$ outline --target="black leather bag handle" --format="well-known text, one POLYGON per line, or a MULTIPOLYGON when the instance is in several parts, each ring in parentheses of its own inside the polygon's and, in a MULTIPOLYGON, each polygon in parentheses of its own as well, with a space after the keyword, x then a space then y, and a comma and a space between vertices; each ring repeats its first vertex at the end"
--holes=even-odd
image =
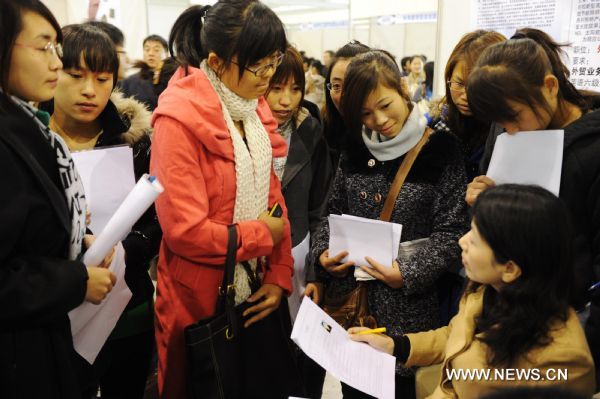
POLYGON ((230 325, 234 321, 235 295, 235 291, 234 278, 236 261, 237 243, 237 231, 236 224, 232 224, 228 226, 228 241, 227 250, 224 268, 224 273, 222 282, 219 288, 219 293, 217 301, 215 314, 218 315, 224 312, 226 313, 230 325))

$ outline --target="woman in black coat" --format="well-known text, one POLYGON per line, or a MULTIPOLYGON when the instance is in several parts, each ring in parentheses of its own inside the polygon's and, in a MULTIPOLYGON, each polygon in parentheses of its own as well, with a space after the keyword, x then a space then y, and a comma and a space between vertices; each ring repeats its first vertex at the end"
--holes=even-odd
MULTIPOLYGON (((399 255, 387 264, 381 264, 367 257, 372 269, 362 266, 361 270, 375 279, 366 282, 369 310, 379 326, 387 328, 388 333, 394 335, 433 329, 440 326, 439 308, 436 284, 445 272, 459 266, 460 250, 456 242, 468 227, 466 208, 463 198, 466 176, 459 142, 455 136, 443 131, 435 131, 426 139, 426 119, 401 86, 399 68, 388 54, 380 51, 371 51, 353 58, 346 71, 341 102, 341 109, 350 133, 335 176, 328 207, 329 214, 346 214, 374 220, 378 219, 393 181, 405 155, 425 139, 425 143, 410 170, 395 202, 390 222, 402 224, 401 243, 411 242, 417 249, 410 255, 399 255)), ((326 284, 327 297, 337 298, 345 295, 357 286, 353 262, 343 262, 346 253, 329 253, 329 224, 323 223, 317 233, 311 248, 311 258, 317 266, 318 277, 326 284)), ((398 363, 396 367, 396 397, 409 398, 415 395, 414 372, 398 363)), ((345 398, 363 398, 368 397, 345 384, 341 387, 345 398)))
POLYGON ((49 100, 54 94, 58 73, 62 66, 60 59, 62 37, 58 23, 47 8, 37 0, 1 1, 0 6, 0 85, 0 167, 4 174, 0 199, 0 301, 0 384, 5 398, 79 398, 80 394, 71 363, 73 348, 68 312, 86 300, 99 304, 115 283, 115 276, 104 267, 86 267, 79 259, 85 231, 86 207, 82 186, 65 143, 45 126, 49 116, 41 114, 27 103, 49 100))
MULTIPOLYGON (((293 291, 288 300, 291 316, 294 320, 304 295, 308 274, 312 269, 307 268, 306 260, 312 238, 316 232, 323 214, 333 174, 328 148, 319 119, 318 110, 310 110, 310 102, 304 101, 305 78, 302 58, 296 49, 290 46, 284 54, 281 65, 277 69, 271 80, 265 97, 274 116, 278 123, 278 132, 288 141, 288 152, 286 156, 274 159, 274 170, 280 180, 290 223, 294 262, 293 291)), ((300 355, 298 359, 302 370, 307 397, 321 397, 325 371, 306 356, 300 355)), ((318 303, 319 299, 317 289, 307 293, 318 303)))
MULTIPOLYGON (((85 150, 125 144, 132 148, 135 179, 139 180, 149 169, 151 138, 150 113, 143 104, 132 98, 124 98, 121 93, 114 91, 119 68, 118 54, 109 37, 101 30, 88 24, 66 25, 62 30, 65 48, 62 60, 63 66, 53 100, 43 104, 44 109, 52 113, 49 127, 64 139, 71 151, 85 150)), ((81 359, 81 371, 89 382, 83 389, 95 394, 100 386, 103 398, 121 397, 131 399, 143 397, 152 355, 154 339, 153 312, 153 296, 154 288, 148 272, 151 259, 157 255, 162 235, 154 207, 152 207, 138 220, 122 242, 125 253, 126 270, 124 278, 133 295, 111 334, 92 366, 81 359)))

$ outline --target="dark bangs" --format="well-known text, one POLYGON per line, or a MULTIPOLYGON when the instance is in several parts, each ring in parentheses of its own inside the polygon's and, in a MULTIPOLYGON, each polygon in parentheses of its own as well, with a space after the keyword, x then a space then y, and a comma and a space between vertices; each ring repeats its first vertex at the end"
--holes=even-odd
POLYGON ((270 81, 268 89, 265 98, 273 85, 285 84, 289 78, 293 78, 296 85, 300 86, 302 93, 302 98, 304 97, 305 91, 305 77, 303 67, 303 62, 302 57, 298 51, 290 45, 286 50, 283 57, 282 62, 275 72, 270 81))
POLYGON ((347 69, 344 80, 343 87, 343 93, 340 106, 344 120, 352 135, 358 137, 361 135, 362 119, 362 109, 367 98, 377 87, 380 83, 389 88, 397 90, 407 103, 410 110, 412 110, 412 105, 408 96, 403 90, 401 83, 401 73, 398 66, 393 58, 389 53, 379 50, 374 50, 357 56, 352 60, 347 69))
POLYGON ((541 91, 545 76, 552 72, 550 61, 542 48, 530 39, 519 39, 496 44, 484 51, 472 73, 469 75, 467 87, 467 97, 470 108, 474 116, 480 120, 498 122, 514 121, 518 115, 509 106, 508 101, 519 103, 530 107, 537 117, 541 117, 535 107, 539 107, 551 114, 551 111, 541 91))
POLYGON ((62 60, 64 69, 82 69, 81 59, 82 55, 86 66, 91 71, 97 73, 102 73, 104 72, 113 74, 113 89, 117 83, 118 78, 119 60, 114 44, 108 35, 100 29, 94 26, 87 24, 75 24, 66 26, 63 29, 64 40, 63 49, 63 56, 62 60))
MULTIPOLYGON (((269 8, 260 2, 256 1, 251 4, 244 12, 244 23, 233 49, 232 54, 237 55, 237 61, 240 66, 248 67, 255 64, 262 59, 277 51, 282 53, 286 52, 287 42, 284 26, 278 16, 269 8)), ((240 79, 243 74, 244 70, 240 67, 240 79)))

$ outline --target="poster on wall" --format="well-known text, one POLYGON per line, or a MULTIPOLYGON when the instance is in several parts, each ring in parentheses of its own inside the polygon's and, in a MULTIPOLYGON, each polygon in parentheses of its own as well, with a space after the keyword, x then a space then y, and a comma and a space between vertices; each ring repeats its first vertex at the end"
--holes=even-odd
POLYGON ((570 43, 566 49, 567 57, 565 61, 570 71, 570 79, 578 89, 600 91, 600 0, 471 0, 473 9, 471 24, 473 29, 479 28, 497 31, 510 38, 518 28, 531 27, 543 30, 560 43, 570 43))
POLYGON ((600 0, 574 0, 572 6, 572 11, 570 25, 570 33, 569 42, 572 46, 568 49, 571 78, 572 83, 579 89, 600 91, 600 0))
POLYGON ((120 0, 89 0, 89 19, 107 22, 121 28, 121 9, 120 0))
POLYGON ((512 36, 517 28, 532 27, 545 31, 557 40, 563 40, 568 33, 571 0, 472 0, 473 5, 472 22, 473 27, 500 32, 508 38, 512 36))

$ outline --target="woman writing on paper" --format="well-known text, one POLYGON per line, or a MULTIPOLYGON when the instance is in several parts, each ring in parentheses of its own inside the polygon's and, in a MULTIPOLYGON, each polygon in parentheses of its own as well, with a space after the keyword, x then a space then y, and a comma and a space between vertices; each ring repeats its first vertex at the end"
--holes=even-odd
POLYGON ((546 190, 535 186, 502 185, 481 194, 472 209, 471 230, 459 240, 462 251, 462 260, 469 282, 461 300, 459 313, 453 318, 449 326, 420 333, 383 335, 379 334, 359 335, 363 328, 349 329, 352 339, 365 342, 378 349, 392 354, 407 367, 425 366, 442 362, 442 373, 437 387, 430 398, 480 398, 487 392, 515 385, 553 385, 589 397, 595 392, 594 365, 586 339, 576 313, 569 305, 570 294, 573 287, 571 225, 568 211, 563 202, 546 190), (542 379, 524 378, 517 381, 509 377, 484 379, 452 378, 450 372, 489 370, 493 373, 511 370, 537 372, 542 379), (558 379, 555 373, 567 370, 568 378, 558 379))
MULTIPOLYGON (((236 261, 249 261, 251 269, 262 273, 262 286, 252 295, 246 271, 238 262, 235 274, 235 305, 252 304, 244 313, 245 328, 260 329, 264 317, 277 318, 282 297, 292 291, 293 264, 290 231, 279 181, 273 170, 273 158, 286 155, 286 142, 276 130, 277 123, 263 97, 287 47, 283 24, 271 10, 259 1, 249 0, 238 1, 222 0, 211 6, 189 8, 176 21, 170 35, 170 48, 181 65, 169 83, 154 114, 154 135, 151 169, 166 189, 156 203, 157 213, 164 233, 158 265, 158 292, 156 304, 156 329, 159 364, 159 392, 164 398, 186 398, 189 381, 183 331, 186 326, 215 314, 215 306, 223 275, 228 238, 228 225, 235 223, 238 235, 236 261), (277 203, 283 208, 282 218, 269 216, 267 209, 277 203), (258 260, 267 257, 267 266, 258 260)), ((264 356, 256 360, 268 381, 250 381, 244 387, 247 397, 287 397, 294 388, 287 383, 292 377, 289 364, 271 364, 264 361, 274 355, 271 342, 264 340, 253 343, 256 347, 265 348, 264 356)), ((225 381, 226 384, 240 384, 240 381, 225 381)))
POLYGON ((115 284, 115 277, 105 266, 86 268, 80 259, 85 229, 86 208, 83 187, 64 141, 46 127, 48 116, 28 103, 46 101, 53 97, 62 65, 62 33, 54 17, 42 3, 36 0, 0 0, 0 7, 0 162, 3 173, 0 206, 0 300, 2 307, 0 314, 0 373, 3 393, 6 397, 69 399, 81 398, 72 358, 74 350, 67 313, 85 300, 99 304, 115 284))
MULTIPOLYGON (((589 301, 588 288, 600 279, 600 186, 600 114, 599 110, 591 110, 593 98, 577 90, 569 80, 569 70, 561 61, 561 47, 546 34, 534 29, 522 29, 508 42, 492 46, 484 52, 469 79, 468 93, 469 103, 475 115, 495 121, 506 129, 508 134, 524 131, 552 129, 564 129, 564 143, 559 197, 564 200, 571 213, 574 227, 574 250, 576 254, 573 264, 575 279, 572 305, 579 310, 589 301)), ((600 363, 600 298, 597 292, 592 297, 592 305, 586 331, 596 363, 600 363)), ((470 183, 467 192, 467 202, 472 203, 483 190, 494 185, 493 181, 485 176, 479 176, 470 183)))
MULTIPOLYGON (((149 171, 150 151, 150 113, 136 100, 122 97, 120 93, 114 91, 118 75, 119 59, 115 48, 109 37, 101 30, 88 24, 65 26, 62 31, 64 40, 63 70, 59 71, 56 92, 52 101, 43 104, 42 108, 52 112, 49 127, 63 138, 72 152, 117 145, 129 145, 133 151, 133 167, 136 180, 149 171)), ((148 273, 151 259, 158 254, 161 232, 153 205, 136 223, 131 231, 122 242, 125 253, 126 267, 125 280, 133 295, 126 309, 92 367, 82 360, 80 369, 86 382, 81 389, 95 393, 99 384, 104 397, 142 398, 150 365, 154 341, 152 309, 154 288, 148 273)))
MULTIPOLYGON (((389 55, 380 51, 372 51, 358 56, 352 60, 345 75, 341 108, 351 135, 336 174, 328 209, 330 214, 346 214, 377 220, 393 180, 406 154, 420 143, 424 143, 396 199, 390 221, 403 224, 401 241, 428 240, 416 253, 406 259, 390 259, 390 264, 380 264, 367 257, 372 268, 362 267, 363 271, 376 279, 366 282, 370 312, 379 326, 400 334, 438 327, 440 323, 436 287, 436 282, 443 272, 458 262, 459 253, 456 242, 467 228, 466 207, 462 198, 466 181, 460 146, 455 136, 443 131, 432 133, 430 137, 423 139, 426 132, 426 120, 401 86, 399 67, 389 55)), ((327 296, 343 296, 356 286, 353 263, 341 261, 348 253, 330 254, 328 250, 329 238, 329 226, 324 222, 317 234, 311 251, 314 262, 321 265, 328 273, 325 281, 327 296)), ((397 365, 396 397, 415 397, 413 370, 397 365)), ((351 388, 343 385, 344 398, 361 398, 365 396, 351 388)))

